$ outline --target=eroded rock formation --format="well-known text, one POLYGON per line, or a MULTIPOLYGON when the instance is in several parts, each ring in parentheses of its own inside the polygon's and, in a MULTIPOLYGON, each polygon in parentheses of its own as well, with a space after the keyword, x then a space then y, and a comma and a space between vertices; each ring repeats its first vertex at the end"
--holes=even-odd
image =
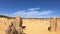
POLYGON ((21 19, 18 15, 16 18, 17 19, 14 19, 10 25, 8 27, 6 31, 6 34, 22 34, 23 33, 22 28, 22 24, 21 19))
POLYGON ((56 31, 57 29, 57 17, 55 16, 53 17, 51 17, 50 22, 51 31, 56 31))

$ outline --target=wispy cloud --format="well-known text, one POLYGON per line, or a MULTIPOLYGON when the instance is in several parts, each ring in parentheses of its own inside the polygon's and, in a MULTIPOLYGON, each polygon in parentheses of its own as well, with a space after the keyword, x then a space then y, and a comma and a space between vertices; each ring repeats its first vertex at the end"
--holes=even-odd
POLYGON ((21 11, 18 11, 13 14, 13 15, 17 16, 21 16, 23 18, 37 18, 44 15, 48 15, 53 13, 54 12, 50 10, 40 11, 39 12, 40 8, 29 8, 29 9, 21 11))
POLYGON ((39 8, 28 8, 30 9, 26 9, 32 11, 41 9, 39 8))
POLYGON ((41 11, 40 8, 30 8, 26 10, 22 10, 22 11, 21 10, 20 11, 17 11, 12 14, 4 14, 4 13, 0 13, 0 15, 6 15, 6 16, 10 16, 11 17, 11 16, 14 17, 14 16, 21 16, 22 18, 40 18, 40 17, 48 17, 49 15, 52 15, 55 12, 51 10, 44 10, 44 11, 41 11), (47 16, 48 15, 48 16, 47 16))

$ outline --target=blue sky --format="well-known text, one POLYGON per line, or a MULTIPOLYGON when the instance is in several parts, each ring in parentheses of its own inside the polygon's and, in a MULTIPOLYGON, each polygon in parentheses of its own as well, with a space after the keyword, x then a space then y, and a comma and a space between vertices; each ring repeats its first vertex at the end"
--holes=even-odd
POLYGON ((56 16, 60 17, 60 0, 0 0, 0 15, 4 15, 13 17, 16 16, 21 16, 23 18, 48 18, 52 16, 56 16))

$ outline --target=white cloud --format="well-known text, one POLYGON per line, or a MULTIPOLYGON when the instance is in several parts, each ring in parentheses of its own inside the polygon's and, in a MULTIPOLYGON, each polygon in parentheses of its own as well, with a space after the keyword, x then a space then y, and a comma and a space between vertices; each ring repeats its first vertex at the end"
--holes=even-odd
POLYGON ((50 15, 54 13, 54 11, 50 10, 48 10, 40 11, 40 8, 28 8, 30 9, 19 11, 14 12, 16 13, 10 14, 6 14, 2 13, 4 14, 0 13, 0 15, 4 15, 12 17, 11 16, 13 17, 17 16, 21 16, 23 18, 37 18, 44 17, 48 17, 50 15))
POLYGON ((48 15, 53 13, 53 11, 49 10, 41 11, 37 11, 41 8, 29 8, 29 9, 21 11, 18 11, 13 14, 13 15, 17 16, 21 16, 23 18, 37 18, 44 15, 48 15))
POLYGON ((39 10, 41 8, 28 8, 30 9, 26 9, 31 11, 35 10, 39 10))

